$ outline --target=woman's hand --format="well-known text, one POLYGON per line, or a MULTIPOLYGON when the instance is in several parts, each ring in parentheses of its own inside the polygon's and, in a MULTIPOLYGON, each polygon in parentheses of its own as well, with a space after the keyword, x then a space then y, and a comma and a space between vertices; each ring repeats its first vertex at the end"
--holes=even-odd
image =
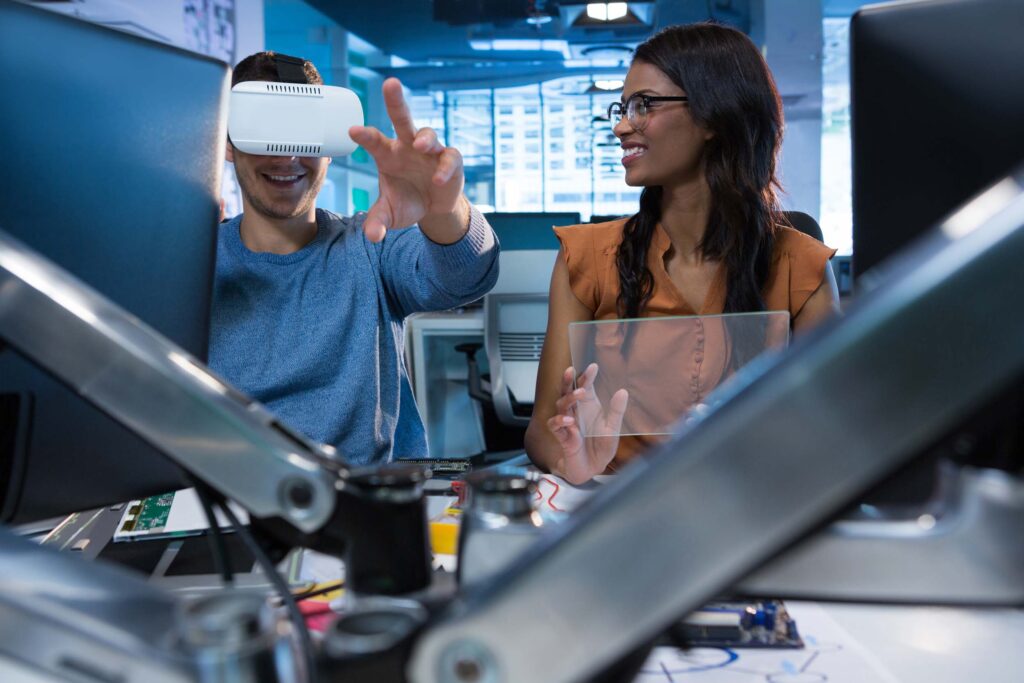
POLYGON ((598 365, 590 364, 579 378, 579 387, 574 389, 575 371, 571 366, 562 375, 561 395, 556 403, 557 413, 548 420, 547 425, 563 451, 551 469, 572 484, 581 484, 602 473, 615 456, 619 440, 619 434, 628 401, 628 392, 624 389, 617 390, 606 407, 602 405, 593 386, 598 372, 598 365))

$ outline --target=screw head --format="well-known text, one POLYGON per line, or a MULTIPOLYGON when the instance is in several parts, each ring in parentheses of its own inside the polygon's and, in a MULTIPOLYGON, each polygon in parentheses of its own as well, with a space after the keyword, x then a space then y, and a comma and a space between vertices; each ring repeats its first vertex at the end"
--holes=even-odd
POLYGON ((454 665, 454 672, 457 679, 469 683, 477 683, 481 678, 483 673, 480 664, 477 660, 469 658, 464 658, 456 661, 454 665))
POLYGON ((312 505, 315 499, 315 493, 310 483, 302 479, 294 478, 286 481, 283 485, 283 491, 286 502, 289 507, 295 510, 302 511, 308 510, 312 505))
POLYGON ((445 683, 498 683, 499 679, 495 659, 488 649, 481 643, 471 640, 460 640, 449 645, 443 652, 440 659, 441 674, 440 679, 445 683))

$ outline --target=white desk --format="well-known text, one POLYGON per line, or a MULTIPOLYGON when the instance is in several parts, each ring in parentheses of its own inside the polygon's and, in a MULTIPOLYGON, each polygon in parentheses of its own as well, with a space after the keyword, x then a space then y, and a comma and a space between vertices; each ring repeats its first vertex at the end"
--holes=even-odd
POLYGON ((1019 683, 1024 680, 1024 609, 887 606, 850 604, 828 604, 823 607, 829 616, 847 631, 899 681, 906 683, 1004 683, 1019 683))
POLYGON ((673 648, 657 648, 634 683, 678 683, 682 681, 725 683, 807 683, 827 681, 831 683, 1019 683, 1024 677, 1024 610, 893 606, 786 601, 806 644, 803 650, 725 650, 708 648, 680 651, 673 648))
MULTIPOLYGON (((1024 609, 994 608, 938 607, 844 603, 822 603, 786 600, 786 605, 807 645, 803 650, 743 649, 697 649, 685 652, 672 648, 656 648, 635 683, 808 683, 816 682, 841 683, 1024 683, 1024 609)), ((584 487, 575 487, 549 473, 540 480, 541 508, 571 512, 610 478, 602 475, 584 487)))

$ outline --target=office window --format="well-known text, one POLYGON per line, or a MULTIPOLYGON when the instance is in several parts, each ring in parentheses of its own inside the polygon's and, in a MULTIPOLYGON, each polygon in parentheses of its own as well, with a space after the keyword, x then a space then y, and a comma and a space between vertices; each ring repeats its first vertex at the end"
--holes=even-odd
POLYGON ((445 117, 448 127, 447 144, 460 150, 463 158, 466 184, 465 193, 474 204, 489 206, 494 206, 494 189, 493 106, 492 92, 488 89, 450 92, 444 97, 445 117))
POLYGON ((820 222, 825 243, 837 249, 839 254, 852 254, 852 187, 850 120, 849 49, 849 17, 826 17, 823 24, 823 67, 820 222))
POLYGON ((586 91, 592 79, 575 76, 541 84, 491 90, 451 91, 411 98, 415 122, 434 121, 446 144, 460 148, 466 163, 466 193, 473 202, 501 211, 579 211, 585 219, 594 214, 630 214, 636 211, 639 192, 625 186, 620 150, 604 114, 608 96, 598 98, 586 91))

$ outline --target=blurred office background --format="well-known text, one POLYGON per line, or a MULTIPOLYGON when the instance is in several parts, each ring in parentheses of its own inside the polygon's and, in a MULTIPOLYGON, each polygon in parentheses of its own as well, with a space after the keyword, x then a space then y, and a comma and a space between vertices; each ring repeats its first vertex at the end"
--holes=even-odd
MULTIPOLYGON (((548 278, 559 246, 549 227, 635 213, 640 191, 625 184, 620 149, 605 112, 618 99, 634 46, 668 25, 713 19, 742 29, 759 45, 774 73, 785 107, 786 129, 781 161, 784 209, 806 212, 820 223, 826 243, 840 251, 833 263, 843 294, 849 292, 852 243, 849 55, 849 18, 863 3, 857 0, 654 0, 646 2, 587 3, 576 0, 189 0, 72 0, 40 2, 41 6, 213 56, 233 64, 256 51, 268 49, 313 60, 328 84, 349 87, 361 98, 368 123, 391 133, 379 88, 385 78, 396 75, 405 84, 416 125, 434 127, 447 145, 458 147, 465 159, 466 194, 491 220, 503 242, 501 277, 482 308, 411 317, 407 330, 406 359, 433 455, 452 457, 518 448, 532 403, 537 364, 544 337, 548 278), (483 394, 468 391, 476 374, 483 379, 483 394)), ((369 208, 378 195, 374 160, 360 149, 350 156, 333 160, 318 205, 344 215, 369 208)), ((231 164, 226 164, 222 191, 228 217, 241 212, 241 201, 231 164)))
MULTIPOLYGON (((586 3, 573 0, 229 0, 74 0, 39 2, 43 6, 221 58, 231 64, 262 48, 303 56, 314 62, 328 84, 350 87, 362 98, 369 124, 389 129, 378 88, 386 76, 398 76, 408 88, 416 124, 434 126, 447 144, 458 147, 465 157, 468 197, 486 212, 578 212, 583 218, 634 213, 640 191, 624 184, 619 150, 605 113, 610 102, 617 98, 633 47, 652 33, 671 24, 712 19, 742 28, 763 49, 783 97, 787 125, 781 165, 785 208, 806 212, 820 222, 826 242, 842 255, 851 253, 848 33, 850 15, 864 3, 857 0, 656 0, 645 2, 586 3)), ((377 194, 373 160, 361 150, 332 164, 320 205, 343 214, 368 208, 377 194)), ((230 172, 226 174, 224 191, 229 215, 240 211, 240 200, 230 172)))

